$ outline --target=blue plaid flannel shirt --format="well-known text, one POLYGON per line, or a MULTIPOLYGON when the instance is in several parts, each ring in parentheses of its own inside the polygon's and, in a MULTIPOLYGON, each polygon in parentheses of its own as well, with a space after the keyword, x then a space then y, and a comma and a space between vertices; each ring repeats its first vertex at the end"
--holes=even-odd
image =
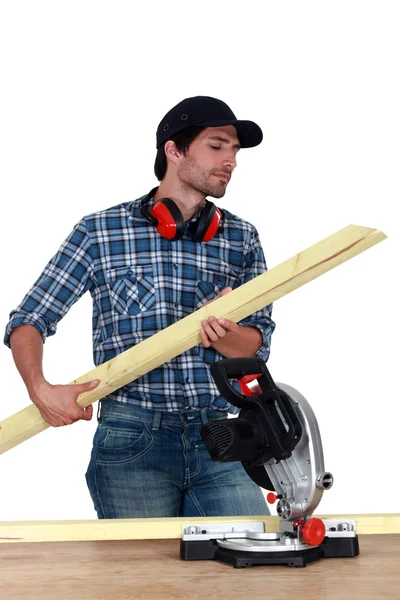
MULTIPOLYGON (((195 311, 227 286, 235 288, 266 271, 267 267, 257 231, 254 226, 226 211, 224 233, 205 243, 193 243, 188 229, 181 240, 172 242, 162 237, 142 216, 139 209, 140 198, 84 217, 74 228, 17 308, 11 312, 3 342, 9 347, 9 336, 14 328, 23 324, 30 324, 36 327, 44 340, 56 332, 57 324, 72 306, 85 292, 90 291, 93 302, 93 357, 96 366, 101 364, 195 311)), ((135 404, 144 408, 171 411, 181 411, 188 407, 222 409, 235 414, 239 411, 220 396, 210 372, 209 364, 224 357, 212 349, 198 345, 107 396, 115 400, 135 404)), ((266 361, 269 357, 271 336, 275 326, 271 317, 272 305, 242 320, 240 324, 258 328, 262 335, 262 345, 256 355, 266 361)))

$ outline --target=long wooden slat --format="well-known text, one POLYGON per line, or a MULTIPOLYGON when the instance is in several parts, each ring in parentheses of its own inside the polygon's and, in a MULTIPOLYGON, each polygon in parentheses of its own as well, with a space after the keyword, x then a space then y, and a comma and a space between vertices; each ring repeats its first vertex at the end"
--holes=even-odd
MULTIPOLYGON (((164 539, 181 538, 183 524, 262 522, 265 524, 265 532, 279 531, 279 520, 277 516, 235 516, 237 517, 167 518, 91 520, 61 521, 32 521, 0 522, 0 543, 35 542, 74 541, 118 540, 131 539, 164 539)), ((358 514, 354 515, 342 514, 340 515, 313 515, 323 519, 340 519, 340 521, 356 520, 357 534, 400 534, 400 514, 358 514)))
MULTIPOLYGON (((70 383, 82 383, 97 379, 101 381, 93 391, 83 393, 79 396, 78 403, 81 407, 86 407, 185 351, 200 343, 201 320, 213 315, 217 318, 224 318, 237 322, 376 244, 387 237, 379 230, 353 225, 349 225, 229 293, 210 304, 205 306, 172 325, 83 375, 70 383)), ((37 408, 33 404, 6 419, 0 423, 0 455, 50 426, 42 418, 37 408)))

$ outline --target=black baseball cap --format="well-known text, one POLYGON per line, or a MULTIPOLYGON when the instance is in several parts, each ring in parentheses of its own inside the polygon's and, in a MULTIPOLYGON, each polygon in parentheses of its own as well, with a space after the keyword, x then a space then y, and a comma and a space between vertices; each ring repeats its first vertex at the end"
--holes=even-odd
POLYGON ((233 125, 236 129, 240 144, 242 148, 247 148, 256 146, 261 143, 263 136, 262 130, 256 123, 246 120, 238 120, 227 104, 220 100, 212 97, 204 96, 194 96, 196 97, 186 98, 171 109, 163 118, 158 127, 156 137, 156 145, 157 149, 166 141, 170 139, 179 132, 191 126, 214 127, 233 125))

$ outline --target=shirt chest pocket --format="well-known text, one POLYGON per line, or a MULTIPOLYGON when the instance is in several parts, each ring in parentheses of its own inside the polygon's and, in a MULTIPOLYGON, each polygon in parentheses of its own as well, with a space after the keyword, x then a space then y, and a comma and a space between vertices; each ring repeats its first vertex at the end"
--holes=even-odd
POLYGON ((111 302, 116 311, 122 314, 137 315, 153 307, 156 299, 155 292, 153 270, 152 265, 142 265, 144 266, 126 267, 122 267, 111 269, 107 272, 107 279, 110 290, 110 296, 111 302))
POLYGON ((215 298, 224 288, 229 287, 234 289, 237 283, 237 278, 232 275, 209 271, 202 270, 198 270, 197 277, 197 287, 195 304, 197 309, 204 305, 207 302, 215 298))

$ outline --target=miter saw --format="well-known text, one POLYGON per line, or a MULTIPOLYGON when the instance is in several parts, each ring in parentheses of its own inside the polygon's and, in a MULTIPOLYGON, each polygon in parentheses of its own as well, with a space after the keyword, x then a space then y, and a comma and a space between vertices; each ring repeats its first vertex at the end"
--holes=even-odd
POLYGON ((265 532, 263 522, 193 524, 187 523, 182 526, 181 558, 185 560, 219 560, 240 567, 263 564, 284 564, 296 567, 305 567, 307 563, 323 558, 352 557, 360 554, 355 520, 323 520, 312 516, 320 501, 324 492, 333 486, 333 475, 325 470, 322 446, 317 420, 308 402, 297 390, 286 384, 275 384, 263 360, 252 358, 219 360, 211 365, 211 372, 222 397, 241 409, 237 418, 212 421, 201 428, 201 436, 213 461, 240 461, 250 478, 261 487, 270 491, 267 498, 270 503, 277 501, 277 513, 279 517, 279 532, 265 532))

